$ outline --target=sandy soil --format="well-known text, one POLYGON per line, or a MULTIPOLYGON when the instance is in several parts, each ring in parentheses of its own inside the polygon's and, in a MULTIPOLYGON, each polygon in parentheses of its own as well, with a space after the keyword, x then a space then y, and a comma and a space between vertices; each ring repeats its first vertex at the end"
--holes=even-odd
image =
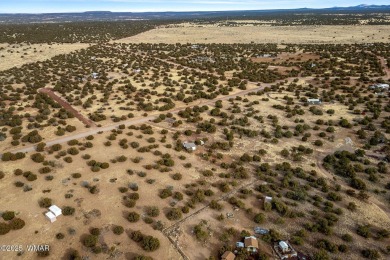
POLYGON ((76 50, 88 47, 90 44, 78 43, 73 44, 30 44, 31 45, 23 44, 0 44, 0 61, 6 60, 8 62, 0 62, 0 66, 0 70, 5 70, 14 67, 18 67, 27 63, 46 60, 51 58, 56 55, 69 53, 76 50))
POLYGON ((390 26, 264 26, 266 25, 256 26, 220 27, 214 25, 202 26, 190 24, 185 24, 182 26, 180 25, 174 28, 159 28, 131 37, 119 40, 116 42, 131 43, 194 43, 257 43, 332 43, 344 43, 348 44, 357 43, 386 42, 390 42, 390 26))
MULTIPOLYGON (((279 54, 275 57, 253 57, 252 60, 254 62, 271 62, 278 63, 288 61, 294 62, 296 61, 303 62, 311 60, 315 60, 320 59, 320 56, 312 53, 305 53, 301 52, 293 53, 289 53, 285 52, 287 53, 281 53, 279 54)), ((299 68, 294 68, 297 69, 299 68)))
MULTIPOLYGON (((44 176, 36 172, 43 165, 37 164, 32 164, 30 159, 26 158, 19 162, 17 166, 11 162, 2 164, 1 169, 8 174, 0 184, 3 199, 2 210, 12 210, 27 223, 22 230, 13 231, 4 236, 0 236, 0 244, 7 244, 22 245, 25 250, 28 244, 47 244, 51 246, 50 259, 61 259, 66 248, 77 248, 81 254, 86 255, 93 259, 105 259, 106 255, 95 255, 85 250, 80 243, 80 235, 87 234, 90 227, 96 227, 103 228, 101 239, 110 246, 115 246, 115 250, 118 254, 115 259, 131 259, 137 253, 151 256, 157 260, 161 254, 166 259, 175 260, 180 259, 180 255, 176 252, 166 237, 141 220, 137 223, 130 223, 123 217, 127 212, 135 210, 141 214, 145 206, 155 205, 168 207, 169 200, 161 200, 158 196, 158 191, 173 183, 169 173, 163 174, 157 171, 148 171, 147 177, 157 181, 152 185, 146 183, 144 179, 135 174, 130 176, 125 171, 130 168, 136 171, 144 171, 142 165, 154 161, 158 158, 150 153, 139 154, 131 148, 124 150, 116 145, 109 147, 104 146, 103 142, 107 140, 108 134, 97 135, 93 141, 94 148, 81 152, 79 156, 73 156, 73 164, 68 164, 61 159, 56 159, 51 155, 46 155, 58 165, 50 174, 54 175, 54 181, 43 181, 44 176), (151 253, 145 252, 124 233, 118 237, 111 232, 112 225, 122 225, 126 232, 140 230, 145 234, 149 234, 159 238, 161 244, 160 249, 151 253), (108 161, 120 154, 125 154, 129 159, 140 155, 143 159, 140 164, 135 164, 128 160, 123 163, 110 163, 109 169, 96 173, 92 173, 80 155, 88 153, 95 159, 99 161, 108 161), (43 214, 48 210, 39 207, 37 201, 42 197, 50 197, 58 207, 69 206, 76 208, 75 216, 61 216, 51 225, 43 214), (139 185, 140 199, 135 208, 130 209, 123 206, 121 200, 122 194, 118 191, 118 187, 124 187, 133 182, 139 185), (15 167, 34 172, 38 174, 38 180, 33 182, 27 182, 23 176, 14 176, 12 173, 15 167), (99 194, 90 194, 87 189, 80 186, 82 181, 87 181, 93 185, 98 185, 100 189, 99 194), (25 192, 11 184, 18 179, 33 187, 33 191, 25 192), (101 216, 86 218, 85 214, 94 209, 100 210, 101 216), (59 231, 66 235, 64 240, 58 240, 54 237, 59 231), (74 179, 69 176, 76 171, 82 174, 81 179, 74 179), (71 227, 76 230, 76 235, 69 235, 67 230, 71 227), (64 193, 70 193, 74 195, 71 199, 64 199, 64 193), (109 180, 114 178, 118 179, 114 183, 109 180), (43 193, 44 190, 51 190, 47 193, 43 193)), ((174 169, 180 172, 187 172, 183 179, 185 183, 197 178, 198 173, 193 169, 187 169, 179 165, 174 169)), ((36 254, 26 251, 20 259, 33 259, 36 254)), ((13 260, 16 256, 15 252, 6 252, 3 256, 13 260)), ((127 139, 146 145, 147 141, 133 137, 127 139)), ((189 160, 196 165, 196 156, 189 156, 189 160)), ((161 209, 160 217, 156 218, 167 222, 161 209)), ((160 150, 167 153, 168 149, 161 146, 160 150)), ((154 138, 159 139, 162 135, 155 133, 154 138)), ((176 182, 177 187, 182 183, 176 182)), ((180 160, 174 158, 179 164, 180 160)))

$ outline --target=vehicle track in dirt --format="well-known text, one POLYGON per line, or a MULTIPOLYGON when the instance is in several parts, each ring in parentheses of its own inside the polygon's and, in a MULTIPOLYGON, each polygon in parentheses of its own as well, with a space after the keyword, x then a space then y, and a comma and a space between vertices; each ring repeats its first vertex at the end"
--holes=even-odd
POLYGON ((52 88, 42 88, 38 90, 39 92, 47 95, 50 97, 60 105, 67 111, 74 115, 77 119, 89 127, 96 127, 96 124, 91 120, 83 115, 69 104, 68 102, 54 92, 52 88))
MULTIPOLYGON (((76 139, 84 138, 90 135, 94 135, 101 132, 105 132, 110 131, 116 129, 121 125, 129 126, 143 123, 147 123, 157 118, 160 114, 164 114, 169 113, 176 114, 180 111, 186 108, 191 108, 195 106, 212 105, 217 101, 222 100, 220 101, 226 100, 240 96, 244 96, 252 92, 262 91, 265 87, 269 87, 271 84, 262 84, 262 86, 244 90, 228 95, 218 97, 214 99, 209 100, 205 100, 194 102, 193 104, 179 107, 170 110, 158 112, 145 117, 140 117, 134 118, 124 121, 100 127, 96 127, 90 128, 84 132, 74 133, 56 139, 50 140, 44 140, 47 146, 51 146, 55 144, 60 144, 65 143, 71 140, 76 139)), ((35 151, 35 145, 31 145, 4 152, 18 153, 16 152, 23 152, 23 153, 35 151)), ((272 83, 272 84, 276 84, 278 82, 272 83)), ((61 98, 60 101, 64 102, 61 98)), ((0 154, 1 159, 2 154, 0 154)))

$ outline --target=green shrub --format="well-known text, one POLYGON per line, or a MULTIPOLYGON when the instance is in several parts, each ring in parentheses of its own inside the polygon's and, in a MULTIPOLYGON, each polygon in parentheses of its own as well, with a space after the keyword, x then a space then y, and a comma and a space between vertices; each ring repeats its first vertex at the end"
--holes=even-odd
POLYGON ((37 251, 37 256, 40 257, 46 257, 50 256, 50 251, 46 250, 42 250, 44 251, 37 251))
POLYGON ((22 229, 25 225, 25 221, 19 218, 15 218, 13 219, 12 219, 9 225, 11 229, 16 230, 22 229))
POLYGON ((369 238, 370 236, 370 229, 369 231, 370 226, 368 225, 359 225, 356 231, 358 235, 359 235, 365 238, 369 238))
POLYGON ((129 208, 133 208, 136 204, 136 200, 126 198, 128 199, 124 200, 124 202, 123 202, 125 206, 129 208))
POLYGON ((69 206, 65 206, 62 210, 62 214, 65 216, 70 216, 74 214, 75 210, 75 208, 69 206))
POLYGON ((160 211, 157 207, 153 206, 149 206, 151 207, 147 207, 146 210, 146 214, 150 217, 155 217, 159 216, 160 212, 160 211))
POLYGON ((140 219, 140 215, 138 213, 134 212, 131 212, 129 213, 127 218, 129 222, 134 222, 132 223, 136 222, 140 219))
POLYGON ((81 176, 81 174, 79 173, 72 173, 72 175, 71 176, 76 179, 76 178, 80 178, 81 176))
POLYGON ((46 198, 42 198, 39 202, 39 206, 42 208, 47 208, 51 206, 52 204, 52 199, 45 197, 46 198))
POLYGON ((169 197, 172 196, 172 191, 169 189, 163 189, 162 191, 161 189, 160 195, 159 193, 160 198, 164 199, 169 197))
POLYGON ((95 236, 99 236, 101 233, 100 229, 98 228, 91 228, 90 230, 90 234, 94 235, 95 236))
POLYGON ((100 254, 101 253, 103 249, 99 246, 96 246, 92 247, 92 252, 95 254, 100 254))
POLYGON ((343 239, 341 240, 348 242, 352 242, 353 241, 353 237, 349 234, 343 234, 341 238, 343 239))
POLYGON ((209 238, 209 234, 207 228, 206 230, 203 224, 204 223, 200 223, 194 227, 193 231, 197 239, 198 240, 204 242, 209 238))
POLYGON ((142 240, 142 248, 146 251, 153 251, 157 250, 160 246, 160 243, 158 239, 152 236, 144 236, 142 240))
POLYGON ((360 179, 356 178, 353 178, 351 181, 350 185, 354 188, 360 190, 364 190, 366 189, 366 185, 364 181, 360 179))
POLYGON ((11 220, 15 217, 15 213, 12 211, 6 211, 2 214, 2 218, 7 221, 11 220))
POLYGON ((11 229, 9 225, 5 223, 0 223, 0 235, 4 235, 8 233, 11 229))
POLYGON ((97 244, 98 240, 98 237, 90 234, 89 234, 84 238, 83 243, 83 245, 87 247, 93 247, 97 244))
POLYGON ((176 174, 172 175, 172 179, 177 180, 181 180, 182 178, 182 174, 178 173, 174 173, 176 174))
POLYGON ((27 174, 25 175, 27 176, 25 176, 28 181, 33 181, 37 179, 37 175, 34 174, 30 172, 27 174))
POLYGON ((265 219, 265 215, 263 213, 259 213, 257 214, 256 214, 254 218, 254 222, 258 224, 264 223, 265 219))
POLYGON ((371 260, 379 259, 380 257, 380 255, 378 251, 374 249, 363 249, 361 252, 361 253, 364 258, 373 259, 371 260))
POLYGON ((178 220, 182 217, 182 213, 180 209, 176 208, 174 208, 169 211, 168 212, 166 215, 167 218, 172 221, 174 220, 178 220))
POLYGON ((212 200, 209 205, 211 209, 214 209, 219 211, 223 209, 223 206, 221 204, 214 200, 212 200))
POLYGON ((114 226, 113 229, 113 233, 117 235, 119 235, 123 233, 124 232, 124 228, 121 226, 114 226))
POLYGON ((36 154, 32 154, 30 158, 34 161, 34 162, 39 163, 43 162, 45 158, 42 154, 38 153, 34 153, 36 154))
POLYGON ((133 241, 138 242, 142 241, 144 236, 140 231, 133 231, 132 233, 131 231, 130 237, 133 241))

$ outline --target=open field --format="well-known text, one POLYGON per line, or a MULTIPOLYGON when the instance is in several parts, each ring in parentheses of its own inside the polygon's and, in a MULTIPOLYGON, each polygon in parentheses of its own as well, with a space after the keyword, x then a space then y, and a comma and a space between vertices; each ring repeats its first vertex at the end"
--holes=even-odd
POLYGON ((28 44, 24 43, 20 44, 6 44, 2 43, 4 44, 0 44, 0 70, 5 70, 14 67, 19 67, 27 63, 31 63, 48 59, 60 54, 66 54, 71 52, 77 50, 90 46, 90 44, 83 43, 63 44, 58 43, 52 44, 28 44))
POLYGON ((138 34, 132 37, 117 40, 116 42, 131 43, 167 43, 171 44, 178 43, 219 43, 223 44, 242 43, 283 43, 302 44, 306 43, 313 44, 336 44, 370 43, 379 42, 386 43, 390 42, 390 26, 368 26, 364 25, 356 26, 273 26, 262 25, 256 26, 236 26, 232 27, 212 25, 200 25, 187 23, 174 26, 162 27, 138 34))

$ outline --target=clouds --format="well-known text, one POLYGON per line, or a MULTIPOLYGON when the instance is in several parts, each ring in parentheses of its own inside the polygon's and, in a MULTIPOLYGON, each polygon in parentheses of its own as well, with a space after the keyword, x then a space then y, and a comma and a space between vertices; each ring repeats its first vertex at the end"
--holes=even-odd
MULTIPOLYGON (((272 9, 280 9, 301 8, 305 7, 314 8, 320 8, 336 6, 354 6, 362 3, 362 0, 327 0, 329 1, 318 0, 242 0, 173 0, 83 0, 0 0, 0 13, 20 12, 33 13, 58 12, 77 12, 101 10, 128 12, 159 11, 211 11, 234 10, 249 10, 272 9)), ((388 4, 388 0, 374 0, 372 1, 364 1, 365 4, 388 4)))

